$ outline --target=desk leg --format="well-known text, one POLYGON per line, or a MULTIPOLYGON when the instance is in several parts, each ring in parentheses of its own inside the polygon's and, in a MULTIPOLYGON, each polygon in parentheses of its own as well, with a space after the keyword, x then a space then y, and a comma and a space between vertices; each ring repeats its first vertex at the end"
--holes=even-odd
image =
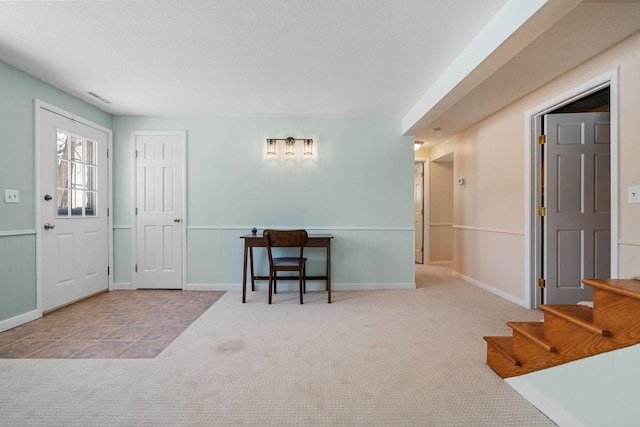
POLYGON ((245 241, 244 254, 243 274, 242 295, 242 303, 246 303, 246 294, 247 272, 247 258, 248 248, 245 241))
POLYGON ((330 267, 331 261, 330 242, 327 248, 327 264, 326 269, 327 279, 326 283, 327 285, 328 299, 328 303, 331 303, 331 272, 330 267))
POLYGON ((251 290, 255 292, 255 276, 254 271, 253 252, 253 247, 250 247, 249 250, 250 267, 251 277, 251 290))

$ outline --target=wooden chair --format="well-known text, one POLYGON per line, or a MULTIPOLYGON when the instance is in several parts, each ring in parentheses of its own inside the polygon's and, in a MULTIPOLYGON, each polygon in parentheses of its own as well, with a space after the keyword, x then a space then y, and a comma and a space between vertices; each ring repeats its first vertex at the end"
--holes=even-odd
POLYGON ((264 230, 263 237, 267 246, 269 265, 269 290, 268 303, 271 304, 273 291, 277 289, 277 271, 297 271, 299 276, 300 296, 300 304, 303 304, 303 293, 306 287, 305 279, 306 267, 306 260, 303 256, 304 247, 308 240, 308 233, 304 230, 264 230), (274 257, 271 250, 276 247, 295 247, 299 248, 299 257, 274 257))

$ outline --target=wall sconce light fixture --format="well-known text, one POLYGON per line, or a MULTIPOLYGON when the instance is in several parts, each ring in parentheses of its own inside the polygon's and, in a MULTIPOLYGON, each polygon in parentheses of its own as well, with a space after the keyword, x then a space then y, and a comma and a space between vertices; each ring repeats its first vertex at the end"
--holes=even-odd
POLYGON ((292 137, 288 137, 283 139, 267 139, 267 155, 276 155, 276 141, 285 141, 285 155, 291 156, 295 154, 295 145, 296 141, 303 141, 303 153, 305 156, 309 156, 313 155, 313 139, 296 139, 292 137))

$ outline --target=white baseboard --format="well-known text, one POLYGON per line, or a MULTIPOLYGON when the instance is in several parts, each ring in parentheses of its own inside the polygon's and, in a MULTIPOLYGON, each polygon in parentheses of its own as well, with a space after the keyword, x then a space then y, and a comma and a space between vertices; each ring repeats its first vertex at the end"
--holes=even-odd
POLYGON ((5 331, 42 317, 42 313, 37 310, 34 310, 29 312, 21 314, 6 320, 0 321, 0 332, 5 331))
POLYGON ((540 393, 537 389, 533 387, 527 382, 518 377, 512 377, 504 380, 509 385, 559 426, 568 427, 580 427, 585 426, 581 422, 546 396, 540 393))
POLYGON ((110 291, 115 290, 135 290, 135 289, 131 283, 123 282, 119 282, 121 283, 113 283, 110 289, 109 288, 110 291))
MULTIPOLYGON (((347 291, 370 290, 395 290, 416 289, 415 283, 404 283, 392 284, 386 283, 382 284, 370 283, 332 283, 332 291, 347 291)), ((185 290, 212 291, 235 291, 239 292, 242 288, 242 284, 188 284, 185 290)), ((298 283, 296 281, 278 281, 278 289, 285 291, 292 291, 297 290, 298 283)), ((325 283, 321 281, 317 282, 307 282, 307 289, 310 291, 321 291, 325 290, 325 283)), ((268 285, 265 281, 261 281, 255 284, 256 291, 268 291, 268 285)), ((250 289, 250 284, 247 284, 248 289, 250 289)))
POLYGON ((524 300, 516 298, 512 295, 476 280, 456 272, 450 273, 455 277, 489 292, 498 296, 506 300, 526 308, 524 300))
MULTIPOLYGON (((194 291, 241 291, 241 284, 187 284, 185 290, 194 291)), ((248 288, 250 289, 250 284, 248 284, 248 288)))

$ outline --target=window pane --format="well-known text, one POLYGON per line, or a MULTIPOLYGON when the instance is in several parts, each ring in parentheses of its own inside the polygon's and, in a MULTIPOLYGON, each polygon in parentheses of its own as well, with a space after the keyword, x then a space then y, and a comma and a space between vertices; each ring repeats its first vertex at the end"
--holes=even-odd
POLYGON ((83 193, 85 193, 81 190, 71 190, 71 201, 70 205, 71 209, 71 216, 83 216, 83 193))
POLYGON ((85 194, 86 195, 85 212, 85 216, 95 216, 96 214, 95 199, 96 201, 96 193, 87 191, 85 194))
POLYGON ((82 161, 83 159, 83 138, 79 136, 75 135, 72 135, 72 156, 71 160, 78 161, 82 161))
POLYGON ((96 167, 92 166, 86 166, 86 184, 85 188, 89 190, 96 190, 95 180, 96 172, 96 167))
POLYGON ((57 159, 68 159, 68 146, 69 134, 63 130, 57 129, 57 159))
POLYGON ((85 163, 88 164, 92 165, 96 165, 96 142, 91 140, 86 140, 85 143, 85 163))
POLYGON ((69 187, 69 162, 65 160, 58 160, 57 171, 57 187, 64 188, 69 187))
POLYGON ((73 162, 71 164, 72 171, 71 169, 71 188, 76 189, 83 189, 85 184, 84 179, 83 173, 84 167, 82 164, 73 162))
POLYGON ((58 216, 69 216, 68 194, 69 194, 67 189, 57 189, 57 198, 58 216))

